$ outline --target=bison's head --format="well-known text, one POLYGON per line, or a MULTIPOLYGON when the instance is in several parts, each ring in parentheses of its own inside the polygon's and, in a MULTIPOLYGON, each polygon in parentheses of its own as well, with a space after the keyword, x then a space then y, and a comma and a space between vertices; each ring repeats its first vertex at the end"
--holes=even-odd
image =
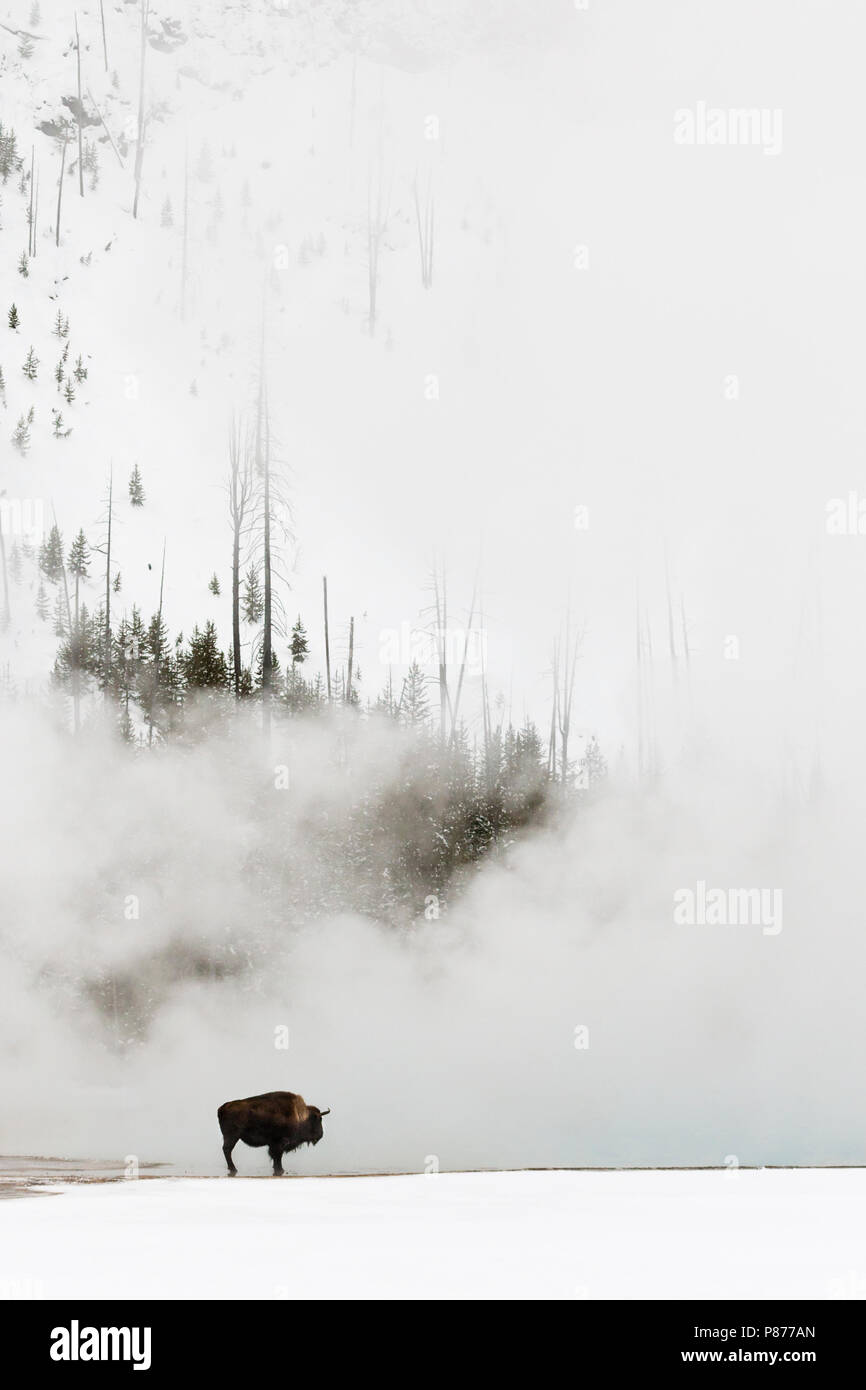
POLYGON ((330 1113, 329 1107, 323 1111, 314 1106, 308 1106, 307 1125, 307 1142, 314 1145, 318 1143, 323 1137, 323 1129, 322 1120, 323 1116, 330 1113))

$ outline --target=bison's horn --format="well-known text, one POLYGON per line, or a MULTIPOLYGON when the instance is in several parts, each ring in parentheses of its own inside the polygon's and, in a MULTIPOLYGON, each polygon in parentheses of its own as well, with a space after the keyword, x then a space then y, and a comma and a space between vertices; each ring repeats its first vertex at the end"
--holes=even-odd
POLYGON ((330 1113, 330 1108, 327 1108, 327 1109, 320 1111, 320 1115, 322 1116, 326 1115, 330 1113))

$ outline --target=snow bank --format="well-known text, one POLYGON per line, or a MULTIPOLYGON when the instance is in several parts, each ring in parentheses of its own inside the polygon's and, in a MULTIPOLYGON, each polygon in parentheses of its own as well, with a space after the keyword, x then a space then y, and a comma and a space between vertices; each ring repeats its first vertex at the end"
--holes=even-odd
POLYGON ((866 1173, 861 1170, 680 1172, 499 1172, 301 1180, 146 1180, 62 1189, 37 1200, 5 1202, 0 1209, 0 1287, 5 1297, 84 1298, 553 1298, 852 1298, 865 1285, 866 1173))

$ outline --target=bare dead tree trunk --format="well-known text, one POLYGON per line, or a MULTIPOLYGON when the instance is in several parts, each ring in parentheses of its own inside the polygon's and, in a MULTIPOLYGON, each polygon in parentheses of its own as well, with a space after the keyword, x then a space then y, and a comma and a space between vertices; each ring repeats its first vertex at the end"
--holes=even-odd
POLYGON ((677 658, 672 599, 667 551, 665 551, 665 574, 668 628, 669 649, 675 683, 678 675, 677 658))
POLYGON ((327 577, 323 575, 323 599, 324 621, 324 634, 327 692, 328 701, 330 702, 331 698, 331 677, 329 631, 328 598, 327 577))
POLYGON ((240 608, 240 560, 241 540, 252 493, 252 480, 249 455, 241 440, 240 427, 235 423, 231 428, 229 445, 230 459, 229 506, 233 540, 232 553, 232 611, 234 686, 235 698, 240 700, 241 664, 240 608))
POLYGON ((655 706, 654 662, 652 636, 648 612, 644 618, 649 675, 645 688, 646 697, 647 727, 648 771, 651 780, 655 780, 658 769, 658 751, 655 706))
POLYGON ((33 218, 33 254, 34 260, 37 256, 37 239, 36 241, 38 222, 39 200, 39 175, 37 166, 36 181, 36 189, 33 218))
POLYGON ((429 189, 427 199, 422 213, 416 176, 413 188, 420 256, 422 284, 425 289, 431 288, 433 280, 434 216, 434 204, 432 193, 429 189))
POLYGON ((78 157, 79 189, 81 198, 84 198, 83 161, 83 108, 82 101, 80 39, 76 11, 75 20, 78 103, 77 119, 78 123, 78 157))
POLYGON ((352 66, 350 98, 349 148, 352 149, 354 142, 355 116, 356 108, 356 78, 357 58, 353 56, 352 66))
POLYGON ((240 548, 241 528, 243 520, 243 501, 240 485, 239 441, 236 434, 232 445, 230 505, 232 518, 233 538, 232 561, 232 614, 234 689, 236 701, 240 699, 241 675, 240 598, 240 548))
POLYGON ((639 781, 643 779, 645 768, 644 704, 643 695, 643 668, 639 590, 636 586, 635 622, 636 644, 637 713, 638 776, 639 781))
POLYGON ((121 168, 125 168, 124 162, 100 109, 88 87, 87 92, 88 97, 98 116, 120 165, 121 168))
POLYGON ((162 620, 164 596, 164 587, 166 544, 164 539, 161 569, 159 605, 157 619, 157 645, 154 657, 154 672, 148 735, 148 747, 152 746, 154 721, 153 716, 154 708, 159 692, 161 645, 162 639, 162 620))
POLYGON ((146 124, 144 106, 147 26, 149 14, 149 0, 141 0, 140 66, 139 101, 137 143, 135 166, 135 190, 133 208, 133 217, 137 219, 144 151, 145 128, 146 124))
POLYGON ((61 166, 58 187, 57 218, 56 233, 56 246, 59 247, 60 233, 61 208, 62 202, 63 181, 65 170, 66 147, 68 140, 68 129, 64 124, 64 140, 62 150, 61 166))
MULTIPOLYGON (((477 570, 473 587, 468 624, 464 639, 464 644, 455 697, 451 714, 451 743, 453 748, 456 742, 457 722, 467 661, 469 643, 471 638, 475 609, 478 580, 477 570)), ((481 636, 483 642, 483 632, 481 636)))
POLYGON ((554 644, 552 663, 553 687, 553 695, 551 721, 548 750, 548 772, 552 782, 556 783, 557 734, 558 712, 558 647, 554 644))
POLYGON ((270 428, 268 408, 265 361, 265 319, 263 302, 261 329, 255 453, 258 472, 262 480, 263 492, 263 566, 264 598, 262 652, 262 676, 263 722, 266 729, 270 727, 270 699, 272 680, 272 560, 271 551, 271 483, 270 428))
POLYGON ((184 322, 186 314, 186 305, 188 254, 189 200, 189 173, 188 144, 185 150, 184 179, 184 200, 182 250, 181 318, 184 322))
POLYGON ((354 649, 354 616, 350 617, 348 663, 345 698, 347 704, 351 704, 353 671, 354 649))
POLYGON ((113 484, 113 469, 110 468, 109 483, 107 531, 105 583, 105 615, 104 638, 104 664, 105 698, 108 699, 110 680, 111 652, 111 628, 110 623, 111 601, 111 577, 110 572, 111 560, 113 484))
POLYGON ((31 164, 30 197, 28 219, 29 226, 28 255, 32 257, 34 253, 33 247, 34 233, 34 226, 35 168, 35 146, 32 147, 31 164))
POLYGON ((265 391, 264 512, 264 612, 262 688, 265 728, 270 726, 270 704, 272 688, 272 567, 271 544, 271 469, 270 424, 267 403, 267 392, 265 391))
POLYGON ((440 594, 438 571, 434 564, 434 588, 439 686, 440 720, 440 743, 443 747, 447 736, 447 716, 450 703, 447 673, 447 578, 445 568, 443 563, 442 590, 440 594))
POLYGON ((387 217, 384 206, 383 171, 380 157, 374 209, 372 183, 372 174, 368 182, 367 250, 368 254, 368 319, 370 336, 374 336, 378 313, 379 261, 387 217))
POLYGON ((567 610, 564 639, 564 652, 561 670, 560 694, 558 700, 559 713, 558 724, 560 739, 562 780, 564 786, 568 780, 568 752, 576 666, 580 645, 579 638, 575 638, 572 649, 571 620, 570 611, 567 610))
POLYGON ((3 609, 0 624, 4 629, 8 626, 11 615, 5 541, 2 525, 0 525, 0 563, 2 563, 3 591, 3 609))
POLYGON ((108 72, 108 61, 104 6, 104 0, 100 0, 100 10, 101 26, 103 45, 105 71, 108 72))
POLYGON ((75 609, 74 624, 72 619, 65 567, 64 568, 64 587, 66 595, 67 610, 69 617, 70 637, 74 659, 72 670, 73 708, 73 715, 74 733, 78 732, 80 728, 80 671, 79 664, 80 654, 79 631, 79 596, 78 579, 76 575, 75 596, 75 609))
POLYGON ((688 636, 686 616, 686 612, 684 604, 684 599, 681 594, 680 610, 682 642, 686 668, 688 669, 690 662, 690 650, 688 636))

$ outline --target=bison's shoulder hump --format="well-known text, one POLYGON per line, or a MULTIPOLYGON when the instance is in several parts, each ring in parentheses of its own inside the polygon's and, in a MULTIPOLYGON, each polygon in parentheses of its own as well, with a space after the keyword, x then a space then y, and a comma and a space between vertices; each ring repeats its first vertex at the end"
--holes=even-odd
POLYGON ((283 1091, 275 1091, 247 1098, 244 1103, 287 1106, 293 1106, 299 1103, 304 1106, 303 1097, 295 1093, 283 1091))

